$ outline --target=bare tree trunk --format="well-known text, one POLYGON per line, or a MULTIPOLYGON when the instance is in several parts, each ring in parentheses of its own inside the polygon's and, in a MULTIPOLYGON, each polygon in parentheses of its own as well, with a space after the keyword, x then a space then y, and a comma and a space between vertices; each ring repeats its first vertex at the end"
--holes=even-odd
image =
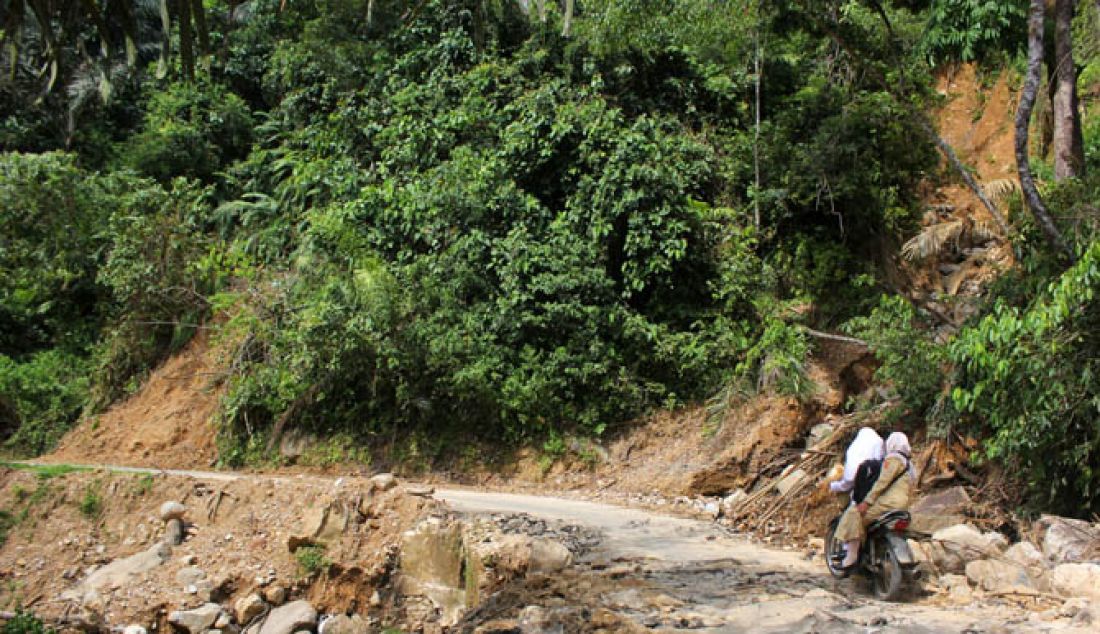
POLYGON ((761 225, 760 202, 759 203, 761 182, 759 149, 761 122, 761 86, 762 60, 761 26, 758 19, 757 30, 755 37, 755 55, 754 64, 755 78, 754 82, 755 96, 755 118, 753 151, 755 192, 753 198, 755 227, 758 231, 761 225))
POLYGON ((1072 25, 1075 9, 1075 0, 1057 0, 1055 6, 1055 66, 1053 74, 1056 82, 1053 103, 1054 130, 1053 134, 1054 166, 1055 179, 1060 180, 1081 175, 1084 168, 1084 150, 1076 87, 1076 72, 1073 58, 1072 25))
POLYGON ((570 37, 574 10, 574 0, 565 0, 565 6, 563 20, 562 37, 570 37))
POLYGON ((1035 184, 1030 165, 1028 152, 1030 120, 1039 86, 1043 57, 1044 0, 1032 0, 1029 21, 1029 51, 1027 72, 1015 121, 1015 151, 1020 181, 1026 204, 1035 217, 1049 244, 1054 250, 1065 254, 1071 262, 1075 260, 1074 252, 1067 246, 1043 202, 1035 184))
POLYGON ((540 21, 544 23, 547 21, 547 14, 546 9, 545 0, 536 0, 537 11, 538 15, 540 21))

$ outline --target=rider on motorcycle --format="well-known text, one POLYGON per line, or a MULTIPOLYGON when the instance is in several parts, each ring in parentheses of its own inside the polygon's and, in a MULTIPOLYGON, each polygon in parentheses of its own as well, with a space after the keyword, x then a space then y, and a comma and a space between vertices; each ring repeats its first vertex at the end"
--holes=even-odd
POLYGON ((846 568, 854 566, 858 560, 860 543, 863 539, 866 525, 890 511, 908 509, 915 476, 910 459, 911 449, 906 435, 900 432, 894 432, 887 439, 885 445, 886 454, 877 481, 861 502, 848 507, 842 515, 836 531, 836 538, 846 543, 847 550, 842 566, 846 568))

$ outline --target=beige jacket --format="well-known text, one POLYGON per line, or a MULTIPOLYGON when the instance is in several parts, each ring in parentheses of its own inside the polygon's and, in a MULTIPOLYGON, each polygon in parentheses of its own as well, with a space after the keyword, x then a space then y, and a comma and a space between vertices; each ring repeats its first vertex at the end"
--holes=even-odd
POLYGON ((864 500, 870 507, 876 507, 883 512, 890 510, 905 510, 909 508, 912 490, 912 483, 907 471, 908 466, 904 460, 895 455, 887 457, 882 466, 880 474, 874 485, 864 500))

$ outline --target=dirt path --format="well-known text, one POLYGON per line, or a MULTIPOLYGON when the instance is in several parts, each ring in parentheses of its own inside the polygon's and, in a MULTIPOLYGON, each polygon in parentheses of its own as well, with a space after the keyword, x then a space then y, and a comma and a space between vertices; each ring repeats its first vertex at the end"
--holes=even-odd
MULTIPOLYGON (((659 631, 758 632, 1031 632, 1068 631, 1068 621, 1042 622, 1009 601, 959 607, 944 604, 933 597, 916 597, 902 604, 888 604, 871 599, 866 584, 859 580, 834 581, 813 553, 776 549, 730 532, 710 522, 672 517, 647 511, 571 499, 459 489, 439 489, 434 495, 460 513, 476 515, 497 514, 522 514, 579 525, 598 531, 602 538, 598 548, 578 562, 579 573, 592 581, 585 601, 627 616, 643 627, 659 631)), ((162 473, 205 480, 336 480, 336 476, 300 475, 291 476, 89 465, 83 466, 129 473, 162 473)))

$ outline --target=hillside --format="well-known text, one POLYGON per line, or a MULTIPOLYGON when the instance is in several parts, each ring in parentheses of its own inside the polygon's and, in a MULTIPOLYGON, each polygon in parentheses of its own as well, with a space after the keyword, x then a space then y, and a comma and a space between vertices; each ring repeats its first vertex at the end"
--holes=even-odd
POLYGON ((754 487, 781 473, 816 423, 863 420, 905 431, 959 473, 996 474, 1001 505, 1085 517, 1096 511, 1095 459, 1097 224, 1097 8, 1056 2, 1049 15, 1050 46, 1027 39, 1028 3, 749 3, 715 14, 711 3, 685 0, 661 7, 608 0, 574 5, 430 0, 415 6, 376 0, 216 1, 160 13, 96 2, 11 11, 3 26, 5 77, 0 100, 11 113, 0 129, 0 399, 8 453, 63 461, 236 468, 336 467, 348 463, 501 483, 558 478, 705 496, 754 487), (1035 101, 1033 115, 1015 121, 1018 105, 1035 101), (1065 65, 1042 59, 1057 50, 1065 65))

